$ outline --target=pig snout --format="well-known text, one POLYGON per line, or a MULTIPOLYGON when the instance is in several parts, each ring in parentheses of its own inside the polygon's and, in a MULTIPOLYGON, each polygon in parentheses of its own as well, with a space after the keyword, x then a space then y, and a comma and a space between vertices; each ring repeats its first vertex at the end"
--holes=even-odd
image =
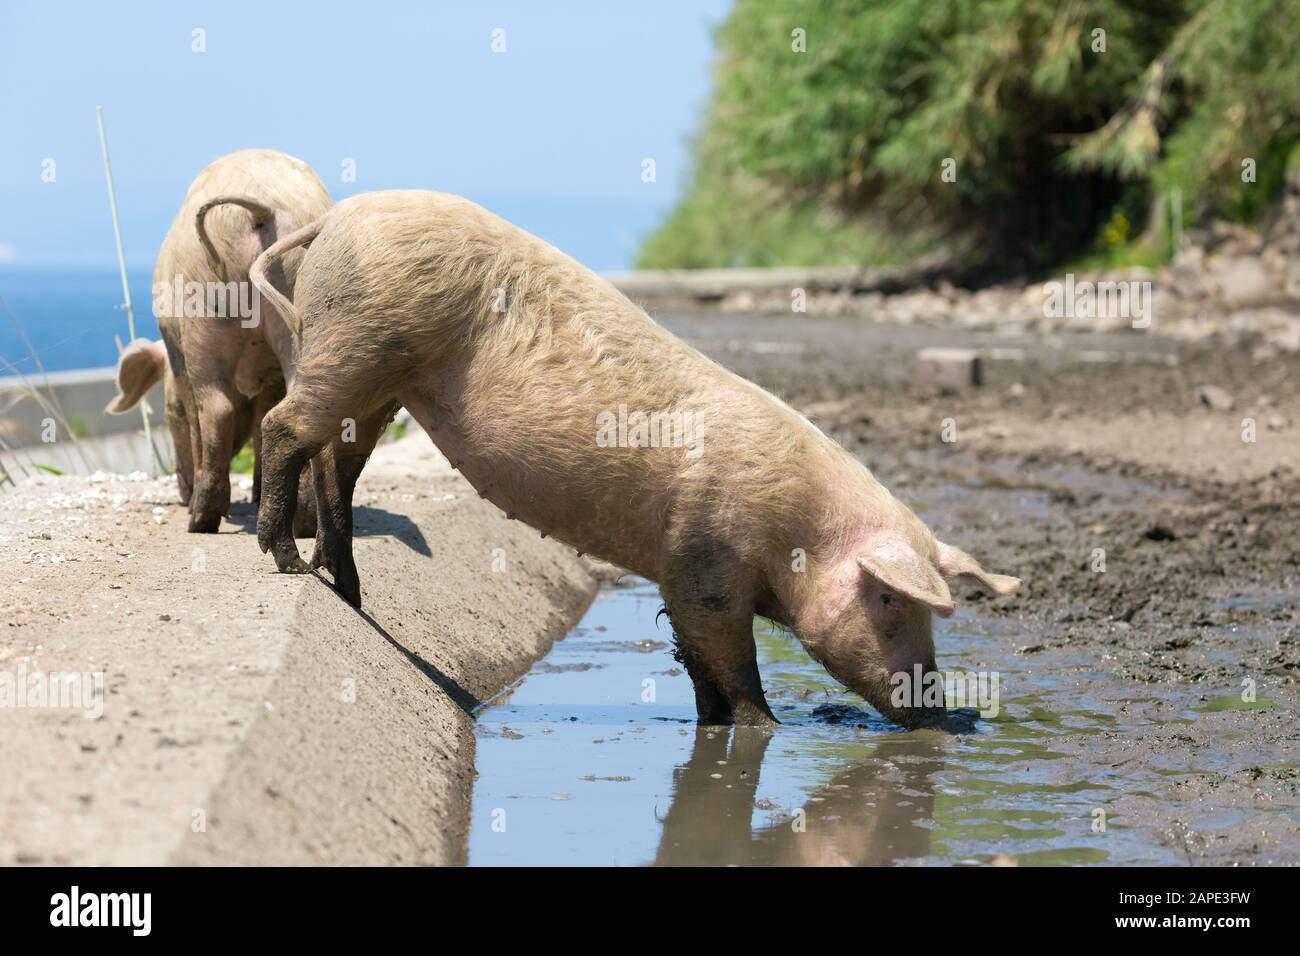
POLYGON ((885 715, 908 730, 941 727, 946 723, 948 712, 945 706, 927 706, 898 708, 892 713, 885 715))
POLYGON ((835 674, 849 689, 860 696, 889 720, 908 730, 942 726, 949 714, 944 701, 943 676, 932 659, 927 662, 892 671, 884 667, 879 668, 865 678, 847 680, 835 674))
POLYGON ((891 679, 891 712, 885 715, 907 729, 916 729, 941 725, 947 716, 943 674, 938 670, 934 657, 930 655, 928 659, 905 670, 900 669, 891 679))

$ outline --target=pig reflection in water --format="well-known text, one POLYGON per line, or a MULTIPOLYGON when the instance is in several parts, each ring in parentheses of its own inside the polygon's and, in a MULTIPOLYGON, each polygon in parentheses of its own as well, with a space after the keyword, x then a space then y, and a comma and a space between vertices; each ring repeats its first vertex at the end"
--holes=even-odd
POLYGON ((928 856, 930 849, 929 830, 922 824, 932 818, 934 799, 932 778, 944 765, 938 743, 906 735, 887 735, 869 756, 841 770, 805 804, 802 832, 796 830, 791 819, 783 819, 756 834, 751 831, 756 800, 760 795, 760 767, 773 735, 765 729, 737 726, 729 733, 727 728, 698 728, 691 758, 675 771, 673 801, 664 821, 655 865, 882 865, 928 856))

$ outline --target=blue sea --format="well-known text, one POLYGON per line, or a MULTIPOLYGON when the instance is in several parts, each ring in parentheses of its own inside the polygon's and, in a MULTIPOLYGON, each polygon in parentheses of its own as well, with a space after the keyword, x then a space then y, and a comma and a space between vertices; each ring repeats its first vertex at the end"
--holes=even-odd
MULTIPOLYGON (((46 371, 53 371, 116 365, 117 357, 115 334, 125 343, 130 339, 118 269, 21 268, 10 266, 0 269, 0 376, 15 374, 14 367, 28 375, 39 371, 38 365, 15 322, 20 323, 46 371)), ((157 338, 159 334, 151 303, 151 269, 143 268, 128 271, 135 316, 136 333, 138 337, 157 338)))

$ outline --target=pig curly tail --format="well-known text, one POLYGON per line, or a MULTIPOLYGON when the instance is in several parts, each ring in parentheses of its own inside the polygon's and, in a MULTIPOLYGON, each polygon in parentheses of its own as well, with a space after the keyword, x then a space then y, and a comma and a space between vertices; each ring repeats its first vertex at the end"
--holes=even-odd
POLYGON ((269 262, 294 248, 309 244, 320 232, 325 217, 323 217, 271 244, 259 255, 250 268, 249 277, 262 296, 269 300, 283 318, 296 339, 301 336, 301 317, 291 301, 279 292, 269 280, 266 273, 269 262))
POLYGON ((209 263, 222 279, 226 279, 224 264, 210 238, 205 227, 205 219, 209 211, 217 206, 231 204, 240 206, 252 213, 254 228, 259 228, 274 219, 275 213, 273 209, 249 197, 237 195, 223 195, 208 200, 201 205, 196 213, 195 224, 199 239, 205 250, 209 263))

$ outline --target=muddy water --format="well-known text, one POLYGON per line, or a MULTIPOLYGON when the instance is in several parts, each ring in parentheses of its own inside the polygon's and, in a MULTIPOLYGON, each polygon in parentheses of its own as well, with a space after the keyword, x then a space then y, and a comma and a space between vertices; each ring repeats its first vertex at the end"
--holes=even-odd
MULTIPOLYGON (((671 637, 653 585, 628 581, 603 591, 581 624, 523 679, 480 712, 469 858, 472 865, 533 864, 940 864, 987 862, 1004 853, 1022 864, 1177 863, 1176 854, 1114 820, 1099 833, 1095 811, 1117 794, 1148 788, 1179 768, 1130 766, 1102 769, 1071 760, 1054 746, 1059 737, 1106 733, 1114 728, 1117 704, 1141 709, 1153 699, 1103 700, 1091 694, 1088 664, 1057 651, 1021 655, 1007 624, 962 613, 938 624, 939 666, 999 672, 998 714, 984 718, 966 709, 958 731, 901 732, 844 691, 788 636, 757 620, 755 632, 768 699, 783 725, 774 731, 696 727, 690 681, 671 657, 671 637)), ((1190 710, 1172 719, 1194 721, 1190 710)))

